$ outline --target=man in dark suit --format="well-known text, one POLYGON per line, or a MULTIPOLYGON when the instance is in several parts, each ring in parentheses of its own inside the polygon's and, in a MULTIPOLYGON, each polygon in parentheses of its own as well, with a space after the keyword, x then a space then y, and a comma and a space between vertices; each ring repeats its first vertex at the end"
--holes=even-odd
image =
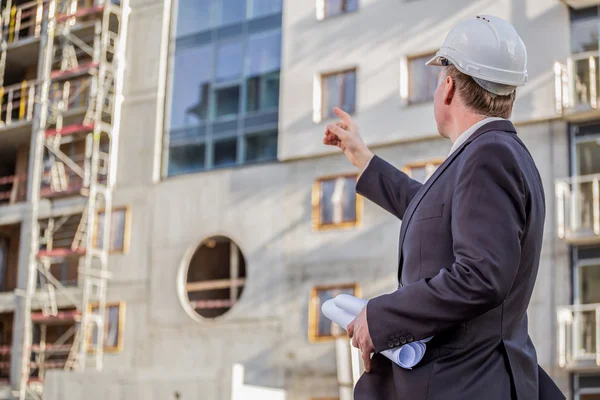
POLYGON ((526 310, 530 300, 539 266, 545 215, 545 203, 542 182, 534 161, 509 120, 515 97, 515 87, 527 82, 525 46, 512 26, 498 17, 480 16, 457 25, 448 36, 444 46, 428 64, 442 66, 434 99, 434 111, 439 133, 454 143, 450 155, 425 184, 421 184, 370 152, 363 142, 351 117, 340 109, 335 110, 341 121, 327 127, 323 143, 340 147, 362 174, 357 183, 358 192, 402 220, 399 244, 398 290, 372 299, 348 329, 353 345, 361 350, 366 371, 355 387, 355 400, 457 400, 470 399, 501 400, 564 399, 562 393, 537 364, 536 352, 528 333, 526 310), (434 336, 422 361, 412 370, 401 369, 378 352, 434 336))

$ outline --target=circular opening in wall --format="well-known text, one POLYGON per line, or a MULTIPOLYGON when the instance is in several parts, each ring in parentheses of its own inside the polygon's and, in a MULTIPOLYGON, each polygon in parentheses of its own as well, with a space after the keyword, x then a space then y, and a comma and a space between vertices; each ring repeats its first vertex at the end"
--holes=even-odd
POLYGON ((214 236, 203 241, 195 251, 188 266, 185 289, 189 303, 196 313, 205 318, 216 318, 226 313, 237 302, 243 291, 246 278, 246 267, 245 260, 238 246, 231 239, 221 236, 214 236))

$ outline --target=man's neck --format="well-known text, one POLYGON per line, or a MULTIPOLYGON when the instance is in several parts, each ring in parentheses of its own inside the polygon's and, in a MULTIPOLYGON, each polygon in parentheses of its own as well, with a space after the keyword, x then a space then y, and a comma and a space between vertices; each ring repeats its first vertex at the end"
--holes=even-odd
POLYGON ((454 124, 452 128, 448 134, 448 137, 454 145, 456 141, 464 132, 477 123, 487 118, 486 116, 474 114, 466 114, 460 118, 456 119, 454 124))

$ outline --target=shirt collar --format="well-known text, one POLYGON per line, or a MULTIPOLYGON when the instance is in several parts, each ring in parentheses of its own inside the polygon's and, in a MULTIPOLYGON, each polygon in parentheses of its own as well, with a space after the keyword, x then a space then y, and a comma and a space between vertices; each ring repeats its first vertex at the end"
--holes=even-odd
POLYGON ((505 119, 498 117, 488 117, 476 123, 469 128, 460 135, 453 144, 449 154, 450 155, 469 139, 478 129, 487 124, 491 122, 505 119))

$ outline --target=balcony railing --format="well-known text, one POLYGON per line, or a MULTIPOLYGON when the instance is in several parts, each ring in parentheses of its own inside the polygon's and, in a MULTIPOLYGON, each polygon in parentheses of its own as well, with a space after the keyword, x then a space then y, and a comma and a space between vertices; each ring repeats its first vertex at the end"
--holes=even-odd
POLYGON ((598 51, 575 54, 565 62, 567 63, 555 62, 554 66, 555 78, 555 107, 557 112, 561 114, 565 112, 576 112, 594 110, 598 108, 598 97, 600 94, 600 75, 599 71, 600 63, 600 55, 598 51))
POLYGON ((559 331, 558 341, 559 349, 559 365, 564 368, 600 368, 600 304, 588 304, 586 305, 577 305, 560 307, 557 312, 559 331))
POLYGON ((5 9, 2 13, 2 22, 0 25, 2 36, 2 41, 6 41, 9 45, 32 37, 37 38, 41 35, 42 23, 44 13, 44 9, 48 4, 47 0, 34 0, 24 4, 5 9))
POLYGON ((34 81, 23 81, 22 83, 0 88, 0 127, 6 126, 13 123, 32 120, 36 96, 38 92, 38 83, 34 81))
POLYGON ((580 176, 559 180, 555 182, 555 189, 557 205, 557 222, 558 236, 574 244, 583 244, 596 242, 600 242, 600 174, 594 175, 580 176))

